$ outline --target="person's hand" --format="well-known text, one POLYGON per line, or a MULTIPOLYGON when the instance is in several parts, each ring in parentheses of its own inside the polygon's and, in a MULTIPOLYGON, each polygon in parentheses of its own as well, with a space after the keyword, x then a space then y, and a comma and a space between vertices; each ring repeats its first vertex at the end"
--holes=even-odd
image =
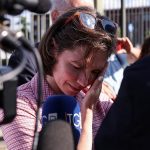
POLYGON ((93 113, 93 108, 95 103, 99 100, 99 96, 101 91, 102 86, 103 76, 99 76, 95 81, 88 91, 87 92, 85 98, 83 99, 83 103, 81 109, 82 126, 82 129, 79 141, 77 148, 77 150, 92 150, 92 129, 93 113))
MULTIPOLYGON (((111 85, 108 83, 104 81, 103 80, 101 92, 106 94, 108 97, 114 101, 115 100, 117 95, 116 94, 111 85)), ((88 91, 90 87, 88 87, 82 90, 84 93, 88 93, 86 92, 88 91)))
POLYGON ((95 81, 91 87, 90 87, 86 93, 86 94, 83 100, 83 107, 91 109, 93 109, 94 104, 99 100, 99 97, 102 87, 103 76, 99 76, 95 81))
POLYGON ((99 101, 99 96, 101 92, 103 79, 104 78, 104 74, 106 70, 108 63, 106 63, 104 67, 103 71, 94 82, 91 86, 92 87, 88 87, 82 91, 86 92, 84 93, 86 94, 83 100, 83 102, 81 108, 81 113, 82 125, 82 129, 79 141, 77 148, 77 150, 92 150, 92 145, 93 141, 92 136, 92 128, 93 116, 93 112, 94 104, 99 101))
POLYGON ((132 51, 133 45, 131 41, 130 41, 128 37, 124 37, 120 38, 118 36, 117 40, 117 44, 122 45, 120 47, 121 49, 117 52, 119 53, 123 52, 130 53, 132 51))
POLYGON ((117 51, 118 55, 120 53, 127 53, 127 60, 129 64, 132 64, 133 63, 139 58, 141 50, 140 49, 140 48, 133 47, 133 45, 131 41, 130 41, 128 37, 124 37, 122 38, 117 38, 117 43, 122 46, 120 46, 121 50, 117 51))
POLYGON ((97 78, 92 85, 83 90, 84 93, 86 94, 83 100, 83 104, 82 107, 85 109, 93 109, 94 104, 99 100, 99 96, 102 89, 102 86, 104 75, 108 65, 108 63, 107 61, 103 69, 103 70, 97 78))
POLYGON ((109 96, 110 99, 115 100, 116 98, 116 94, 112 87, 111 86, 111 85, 104 81, 103 81, 102 85, 102 89, 101 92, 104 93, 109 96))

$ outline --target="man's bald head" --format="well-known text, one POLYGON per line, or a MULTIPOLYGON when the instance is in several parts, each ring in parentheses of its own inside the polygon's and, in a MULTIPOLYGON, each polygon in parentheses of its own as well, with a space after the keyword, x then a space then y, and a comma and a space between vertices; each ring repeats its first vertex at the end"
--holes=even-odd
POLYGON ((94 4, 93 0, 52 0, 52 4, 53 6, 51 10, 51 15, 53 23, 57 18, 58 16, 62 14, 66 11, 75 7, 84 6, 85 6, 89 7, 94 8, 94 4))

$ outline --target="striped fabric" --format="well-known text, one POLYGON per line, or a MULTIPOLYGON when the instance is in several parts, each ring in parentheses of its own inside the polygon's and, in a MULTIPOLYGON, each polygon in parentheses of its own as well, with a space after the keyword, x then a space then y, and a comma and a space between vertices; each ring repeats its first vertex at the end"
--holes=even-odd
MULTIPOLYGON (((18 88, 17 97, 18 97, 17 102, 17 115, 13 122, 9 124, 1 126, 2 130, 4 139, 7 146, 8 150, 30 150, 32 149, 32 145, 34 132, 36 113, 37 108, 36 101, 38 95, 37 94, 37 85, 38 75, 36 74, 32 79, 31 81, 23 85, 18 88)), ((102 121, 109 109, 112 103, 112 101, 108 99, 107 95, 101 94, 100 99, 95 106, 94 110, 93 131, 93 136, 95 136, 97 131, 100 126, 102 121)), ((56 94, 49 86, 46 80, 44 80, 43 85, 43 100, 45 100, 48 96, 56 94)), ((82 100, 84 96, 83 93, 80 93, 76 96, 80 106, 82 105, 82 100)), ((39 124, 38 129, 40 132, 41 128, 41 121, 39 118, 39 124)), ((1 119, 3 115, 1 111, 0 116, 1 119)))

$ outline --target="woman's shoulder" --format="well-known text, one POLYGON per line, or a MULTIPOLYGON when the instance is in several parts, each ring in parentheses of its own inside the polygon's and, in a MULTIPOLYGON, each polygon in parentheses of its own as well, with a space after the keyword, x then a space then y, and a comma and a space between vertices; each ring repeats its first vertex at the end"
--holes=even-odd
POLYGON ((31 83, 29 82, 26 83, 22 85, 17 88, 17 98, 21 99, 25 99, 23 98, 28 99, 35 99, 35 97, 33 91, 31 87, 31 83))
POLYGON ((33 99, 33 100, 37 98, 37 92, 38 94, 37 90, 38 86, 37 87, 37 82, 38 78, 36 74, 31 80, 31 81, 28 82, 22 85, 17 88, 17 98, 22 99, 33 99))
POLYGON ((46 79, 44 78, 40 86, 38 83, 38 74, 37 74, 31 79, 32 80, 18 87, 17 92, 17 98, 27 100, 31 100, 36 101, 38 98, 39 94, 38 90, 39 92, 39 86, 43 87, 42 88, 42 97, 43 97, 42 99, 44 100, 49 96, 54 94, 54 92, 50 87, 46 79))

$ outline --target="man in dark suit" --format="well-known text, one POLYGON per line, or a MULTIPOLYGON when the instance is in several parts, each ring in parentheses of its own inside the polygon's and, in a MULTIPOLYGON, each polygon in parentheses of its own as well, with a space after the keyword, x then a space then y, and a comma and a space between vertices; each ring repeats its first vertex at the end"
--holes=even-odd
MULTIPOLYGON (((26 64, 25 68, 23 70, 18 76, 18 86, 23 84, 31 80, 32 78, 38 70, 36 62, 34 56, 34 54, 28 51, 26 53, 26 58, 27 56, 26 61, 27 61, 26 64)), ((13 54, 11 56, 9 60, 8 64, 11 68, 15 68, 18 67, 22 60, 20 59, 22 59, 22 55, 20 51, 15 50, 13 54)))
POLYGON ((96 136, 95 141, 95 150, 143 150, 150 149, 150 56, 148 56, 141 60, 126 68, 124 73, 124 77, 119 91, 118 96, 107 115, 102 124, 96 136))

